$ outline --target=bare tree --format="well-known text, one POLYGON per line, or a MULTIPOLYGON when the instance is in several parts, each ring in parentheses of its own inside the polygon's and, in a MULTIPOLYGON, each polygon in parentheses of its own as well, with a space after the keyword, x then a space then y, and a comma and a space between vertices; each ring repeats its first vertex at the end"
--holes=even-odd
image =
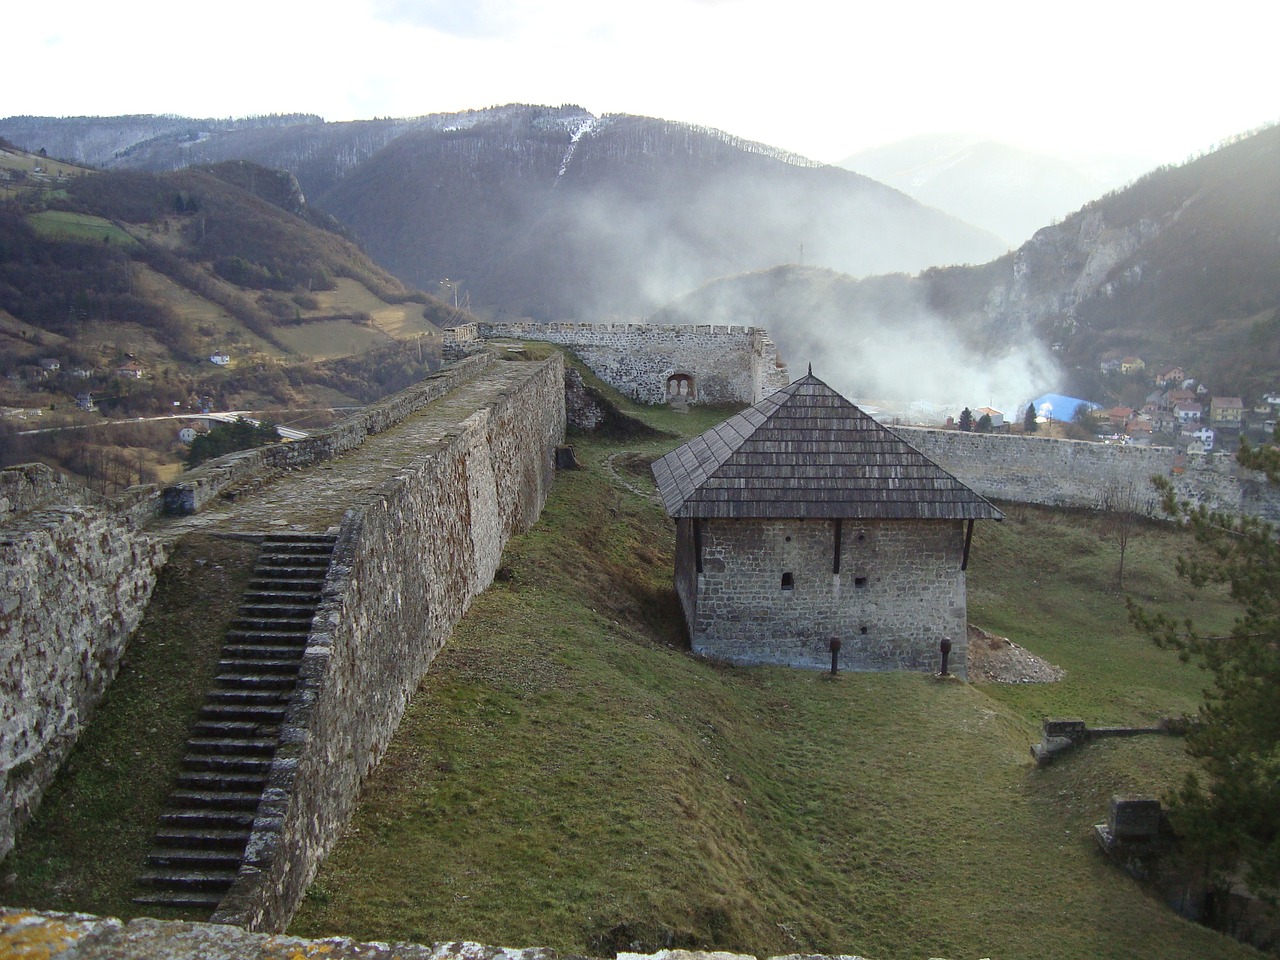
POLYGON ((1153 498, 1145 493, 1143 487, 1133 480, 1117 480, 1104 487, 1100 498, 1099 507, 1103 512, 1103 533, 1115 541, 1120 551, 1116 575, 1117 589, 1123 589, 1127 548, 1131 538, 1139 531, 1142 518, 1150 512, 1153 498))

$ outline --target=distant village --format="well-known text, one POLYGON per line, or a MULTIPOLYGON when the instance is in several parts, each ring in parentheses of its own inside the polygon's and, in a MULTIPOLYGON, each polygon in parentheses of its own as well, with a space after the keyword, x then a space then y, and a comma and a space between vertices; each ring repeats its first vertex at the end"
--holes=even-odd
POLYGON ((1101 360, 1100 371, 1103 376, 1143 379, 1151 388, 1140 407, 1108 406, 1086 399, 1050 393, 1032 399, 1013 415, 987 407, 963 410, 959 417, 948 417, 947 428, 985 432, 1045 432, 1052 435, 1122 444, 1171 446, 1188 453, 1235 452, 1243 435, 1254 441, 1273 439, 1280 410, 1280 388, 1267 393, 1249 407, 1239 395, 1216 394, 1178 365, 1161 369, 1149 376, 1144 360, 1136 355, 1101 360))
MULTIPOLYGON (((947 416, 944 424, 947 429, 1002 433, 1032 433, 1121 444, 1172 446, 1186 453, 1234 452, 1242 435, 1254 441, 1272 440, 1280 413, 1280 388, 1268 393, 1248 408, 1241 396, 1216 394, 1180 366, 1166 367, 1147 377, 1147 365, 1141 357, 1127 356, 1102 359, 1099 370, 1104 377, 1125 377, 1132 383, 1144 379, 1151 388, 1140 407, 1109 406, 1087 399, 1047 392, 1010 412, 988 407, 965 408, 958 416, 947 416)), ((82 412, 94 412, 103 387, 110 394, 118 394, 120 382, 149 379, 152 373, 132 355, 126 354, 119 364, 106 371, 77 366, 67 370, 56 358, 48 357, 17 366, 5 376, 14 386, 67 395, 82 412)), ((42 416, 43 407, 0 406, 0 418, 24 420, 42 416)), ((214 366, 225 368, 232 364, 232 357, 221 350, 206 358, 214 366)), ((191 396, 185 407, 207 413, 210 408, 208 398, 191 396)))

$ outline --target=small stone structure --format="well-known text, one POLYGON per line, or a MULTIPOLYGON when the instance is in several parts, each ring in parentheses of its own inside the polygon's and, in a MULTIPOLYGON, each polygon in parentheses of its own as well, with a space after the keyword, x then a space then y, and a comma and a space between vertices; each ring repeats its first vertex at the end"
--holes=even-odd
POLYGON ((728 403, 755 403, 788 383, 787 371, 765 329, 733 325, 654 325, 643 323, 517 323, 476 323, 460 325, 445 331, 444 348, 447 356, 465 353, 482 341, 495 338, 552 342, 571 348, 597 376, 635 401, 652 404, 671 402, 719 404, 728 403))
POLYGON ((1060 754, 1096 739, 1174 733, 1180 728, 1180 724, 1171 720, 1163 720, 1155 727, 1088 727, 1082 719, 1046 719, 1042 724, 1042 741, 1031 746, 1032 757, 1040 767, 1048 765, 1060 754))
POLYGON ((943 637, 952 640, 950 671, 965 677, 967 632, 964 570, 973 520, 1003 518, 999 511, 811 374, 654 462, 653 471, 667 511, 677 522, 676 585, 695 652, 743 663, 826 668, 832 637, 841 640, 840 666, 859 670, 937 670, 943 637))

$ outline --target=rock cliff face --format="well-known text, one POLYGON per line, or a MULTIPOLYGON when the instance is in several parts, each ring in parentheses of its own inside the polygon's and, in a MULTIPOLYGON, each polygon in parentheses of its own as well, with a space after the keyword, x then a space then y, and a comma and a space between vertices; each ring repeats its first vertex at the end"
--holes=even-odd
POLYGON ((1246 394, 1268 389, 1280 370, 1280 345, 1274 335, 1280 312, 1280 276, 1274 269, 1280 238, 1280 127, 1242 138, 1183 166, 1156 170, 1121 191, 1100 198, 1059 223, 1044 227, 1016 251, 984 266, 925 271, 920 278, 928 284, 930 305, 954 322, 983 330, 993 342, 1031 331, 1054 348, 1068 366, 1097 369, 1097 361, 1108 354, 1134 353, 1153 363, 1187 366, 1203 380, 1246 394))

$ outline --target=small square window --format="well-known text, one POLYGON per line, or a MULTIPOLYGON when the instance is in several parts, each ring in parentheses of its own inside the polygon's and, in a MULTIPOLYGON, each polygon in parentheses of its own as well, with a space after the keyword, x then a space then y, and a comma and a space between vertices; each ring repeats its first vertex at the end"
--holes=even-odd
POLYGON ((793 574, 789 572, 782 574, 781 589, 785 591, 790 591, 794 589, 794 581, 793 574))
POLYGON ((866 576, 854 577, 854 586, 857 588, 866 588, 868 585, 868 579, 866 576))

